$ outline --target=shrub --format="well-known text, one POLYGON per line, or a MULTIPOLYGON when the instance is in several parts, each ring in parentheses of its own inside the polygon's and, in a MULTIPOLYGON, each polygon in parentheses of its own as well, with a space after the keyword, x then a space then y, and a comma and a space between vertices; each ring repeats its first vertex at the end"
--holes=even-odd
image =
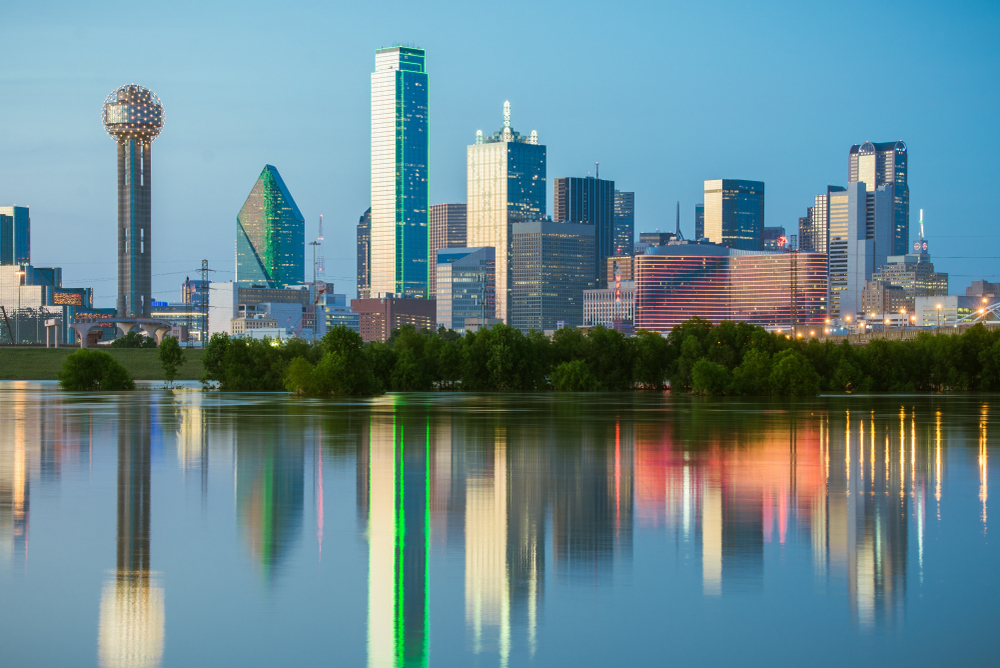
POLYGON ((96 390, 111 391, 134 390, 136 385, 126 369, 107 352, 83 348, 69 355, 65 358, 58 376, 61 387, 65 390, 76 391, 87 391, 96 390))

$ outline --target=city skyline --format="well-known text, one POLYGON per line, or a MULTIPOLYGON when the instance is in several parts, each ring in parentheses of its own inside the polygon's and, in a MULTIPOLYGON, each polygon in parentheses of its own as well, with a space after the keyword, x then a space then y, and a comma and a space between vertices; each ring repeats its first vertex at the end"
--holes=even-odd
MULTIPOLYGON (((613 37, 598 50, 599 73, 618 71, 633 88, 637 80, 628 66, 645 53, 643 24, 670 17, 671 65, 660 73, 661 93, 639 88, 628 105, 602 101, 586 111, 568 111, 556 100, 591 89, 598 99, 608 86, 588 72, 531 81, 529 64, 568 38, 553 30, 554 10, 533 8, 532 35, 551 35, 554 41, 516 56, 509 69, 525 75, 502 82, 471 73, 490 69, 489 58, 461 56, 471 36, 446 34, 423 12, 406 9, 386 18, 358 8, 353 15, 360 29, 336 42, 303 38, 285 55, 272 55, 265 68, 289 77, 293 87, 314 76, 322 83, 304 88, 296 110, 304 122, 285 125, 285 104, 265 96, 245 109, 228 109, 247 95, 257 66, 246 50, 253 39, 225 37, 215 45, 209 38, 229 15, 209 9, 202 27, 188 28, 186 46, 158 42, 148 63, 109 64, 100 45, 106 35, 144 20, 145 9, 125 20, 67 7, 64 22, 52 23, 32 8, 5 8, 4 18, 14 29, 8 71, 11 94, 0 103, 0 114, 12 129, 0 137, 6 159, 0 167, 4 203, 31 205, 35 230, 51 242, 36 250, 38 264, 66 267, 68 284, 94 284, 98 306, 114 306, 113 257, 104 251, 113 240, 114 193, 105 178, 114 168, 102 130, 94 126, 93 108, 110 89, 129 81, 141 82, 170 102, 170 133, 157 143, 157 178, 153 193, 157 248, 153 261, 153 299, 176 301, 177 280, 206 258, 219 270, 229 270, 230 234, 226 221, 245 195, 245 184, 266 161, 278 165, 295 188, 312 239, 320 212, 327 220, 328 276, 342 292, 353 293, 352 222, 368 205, 368 96, 371 50, 399 38, 425 47, 436 82, 432 97, 430 202, 460 202, 464 188, 463 152, 469 133, 487 124, 505 98, 547 138, 551 174, 586 176, 596 159, 640 197, 636 231, 672 229, 671 204, 681 201, 683 233, 693 235, 691 214, 704 180, 723 174, 767 183, 767 223, 791 229, 815 194, 845 178, 844 153, 857 142, 904 140, 918 158, 910 167, 911 230, 916 209, 926 208, 928 238, 935 239, 940 268, 960 281, 989 277, 990 262, 963 248, 991 240, 986 203, 950 197, 930 186, 963 165, 976 188, 986 187, 990 173, 986 162, 999 136, 982 118, 991 98, 975 82, 989 79, 996 46, 974 37, 997 23, 997 9, 874 8, 868 17, 898 25, 890 41, 908 60, 896 85, 915 92, 860 109, 843 94, 851 86, 841 72, 861 65, 861 56, 845 52, 835 35, 857 28, 857 18, 814 10, 770 25, 733 6, 710 39, 694 45, 683 33, 697 17, 695 6, 638 9, 650 20, 637 23, 635 11, 611 18, 612 27, 629 22, 641 39, 613 37), (737 53, 756 58, 765 72, 763 83, 750 90, 722 66, 737 53), (793 46, 796 32, 823 25, 811 52, 789 67, 772 64, 793 46), (835 102, 822 110, 806 102, 815 71, 828 71, 837 69, 825 84, 835 102), (750 96, 740 109, 724 109, 708 81, 712 76, 750 96), (667 111, 667 132, 649 133, 662 95, 690 101, 667 111), (595 126, 615 128, 615 141, 597 134, 585 143, 572 141, 595 126), (45 50, 42 29, 58 36, 66 47, 45 50), (739 32, 748 21, 768 39, 750 41, 739 32), (217 123, 204 123, 205 114, 225 119, 229 132, 216 139, 217 123), (809 141, 811 158, 804 162, 792 146, 809 141), (978 141, 955 141, 974 129, 978 141), (977 40, 988 52, 970 57, 977 40), (62 155, 53 162, 50 141, 62 155), (918 49, 921 38, 936 48, 918 49)), ((271 27, 281 35, 291 30, 291 20, 314 14, 305 35, 328 32, 339 14, 298 5, 271 27)), ((172 17, 149 28, 155 37, 178 28, 172 17)), ((605 28, 583 21, 586 35, 605 28)))

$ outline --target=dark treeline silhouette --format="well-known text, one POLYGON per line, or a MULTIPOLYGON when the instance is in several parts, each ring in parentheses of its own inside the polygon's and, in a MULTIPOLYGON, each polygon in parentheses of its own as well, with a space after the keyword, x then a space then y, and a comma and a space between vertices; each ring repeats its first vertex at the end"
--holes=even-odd
POLYGON ((667 337, 641 330, 634 338, 599 326, 585 334, 575 329, 560 329, 550 338, 535 330, 526 334, 503 324, 463 336, 447 329, 416 331, 410 326, 394 331, 388 342, 363 344, 359 334, 340 326, 316 342, 293 339, 283 343, 213 334, 203 358, 207 381, 216 381, 223 391, 286 391, 309 396, 348 395, 368 396, 390 391, 464 390, 485 392, 665 390, 711 395, 814 395, 821 391, 994 391, 1000 389, 1000 332, 977 325, 959 336, 922 334, 910 341, 876 340, 864 346, 788 338, 745 323, 725 322, 715 325, 696 317, 675 327, 667 337))

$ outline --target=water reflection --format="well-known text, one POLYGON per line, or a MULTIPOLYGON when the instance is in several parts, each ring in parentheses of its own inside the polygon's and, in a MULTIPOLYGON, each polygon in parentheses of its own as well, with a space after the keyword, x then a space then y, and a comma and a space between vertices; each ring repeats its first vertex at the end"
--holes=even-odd
POLYGON ((150 568, 150 520, 151 426, 149 405, 125 401, 121 407, 118 422, 117 529, 115 574, 105 583, 100 606, 98 647, 100 665, 109 668, 154 666, 159 664, 163 652, 165 617, 163 589, 157 585, 150 568))
MULTIPOLYGON (((595 598, 633 586, 640 600, 650 571, 633 581, 638 555, 654 560, 655 578, 685 581, 698 599, 717 606, 760 595, 770 582, 802 577, 792 566, 801 564, 815 595, 844 600, 841 616, 863 630, 904 625, 910 593, 943 576, 933 527, 964 512, 985 535, 988 515, 989 401, 982 399, 830 398, 796 404, 627 397, 491 397, 411 395, 341 404, 184 392, 97 398, 47 392, 0 392, 0 552, 7 572, 28 571, 31 496, 46 488, 57 496, 66 471, 89 471, 100 444, 116 443, 116 569, 103 585, 98 622, 98 660, 102 666, 152 666, 163 662, 166 618, 162 580, 151 568, 151 479, 162 469, 201 491, 201 514, 220 513, 236 527, 235 556, 260 591, 275 592, 304 571, 298 558, 313 548, 312 569, 325 567, 324 550, 341 566, 351 546, 337 531, 337 517, 356 512, 367 574, 364 648, 369 666, 429 666, 434 648, 464 643, 463 650, 504 666, 529 660, 559 640, 544 631, 559 624, 558 614, 546 620, 546 604, 579 591, 595 598), (431 624, 432 603, 455 607, 447 623, 431 624), (301 539, 306 524, 315 525, 316 544, 301 539), (432 564, 443 557, 450 568, 433 578, 432 564), (949 505, 964 482, 966 505, 949 505), (950 465, 968 473, 946 483, 950 465), (659 563, 676 554, 678 570, 659 563), (213 491, 226 502, 211 506, 213 491)), ((331 577, 360 579, 366 574, 338 572, 331 577)))

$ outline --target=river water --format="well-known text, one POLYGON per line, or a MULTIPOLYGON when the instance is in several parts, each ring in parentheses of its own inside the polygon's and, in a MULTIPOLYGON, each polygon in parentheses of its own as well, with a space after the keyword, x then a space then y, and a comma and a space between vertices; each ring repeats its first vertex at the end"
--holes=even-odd
POLYGON ((0 382, 0 666, 324 666, 995 665, 1000 652, 1000 556, 991 538, 989 480, 997 477, 1000 397, 990 395, 841 397, 789 400, 702 399, 655 394, 389 395, 372 400, 301 400, 278 394, 233 394, 146 386, 133 393, 65 394, 53 383, 0 382))

